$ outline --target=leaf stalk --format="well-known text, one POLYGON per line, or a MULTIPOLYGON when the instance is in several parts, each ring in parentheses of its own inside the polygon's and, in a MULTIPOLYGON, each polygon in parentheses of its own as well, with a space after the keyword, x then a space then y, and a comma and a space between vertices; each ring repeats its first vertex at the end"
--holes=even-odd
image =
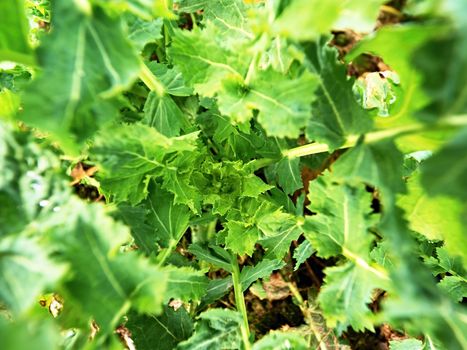
POLYGON ((240 280, 240 272, 238 263, 236 255, 233 254, 231 260, 232 272, 232 276, 235 298, 236 306, 241 315, 243 320, 243 324, 241 326, 241 333, 244 345, 244 350, 251 350, 249 325, 248 323, 247 312, 243 292, 242 286, 240 280))
POLYGON ((149 68, 145 63, 141 62, 140 66, 140 70, 139 77, 143 82, 150 90, 155 92, 158 96, 162 97, 166 93, 165 88, 158 78, 153 74, 149 68))
MULTIPOLYGON (((374 143, 386 139, 398 137, 405 135, 428 131, 444 129, 448 129, 461 126, 467 126, 467 115, 458 115, 444 118, 437 123, 424 125, 420 123, 416 123, 390 129, 371 132, 363 135, 365 144, 374 143)), ((322 143, 312 143, 286 150, 282 153, 284 157, 293 158, 301 157, 330 151, 331 149, 328 144, 322 143)), ((338 149, 349 148, 356 145, 361 135, 349 135, 342 146, 338 147, 338 149)))

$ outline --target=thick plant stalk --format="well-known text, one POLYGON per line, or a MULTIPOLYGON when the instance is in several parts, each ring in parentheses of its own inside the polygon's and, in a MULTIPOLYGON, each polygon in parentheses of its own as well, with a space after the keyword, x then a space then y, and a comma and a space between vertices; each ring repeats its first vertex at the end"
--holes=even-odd
MULTIPOLYGON (((467 126, 467 115, 458 115, 443 118, 441 121, 431 124, 426 124, 416 123, 389 129, 376 131, 365 134, 363 142, 368 144, 405 135, 437 130, 450 129, 467 126)), ((316 154, 327 152, 331 150, 328 144, 314 142, 305 145, 282 151, 282 157, 287 157, 291 159, 316 154)), ((249 167, 254 171, 277 162, 282 158, 260 158, 249 163, 249 167)), ((338 147, 338 149, 350 148, 356 145, 361 135, 350 135, 342 146, 338 147)))
POLYGON ((232 255, 231 266, 232 264, 232 275, 236 306, 241 315, 243 320, 243 324, 241 326, 241 333, 244 345, 244 350, 250 350, 251 346, 249 338, 250 336, 246 307, 242 287, 240 280, 240 272, 238 264, 236 255, 232 255))
MULTIPOLYGON (((364 137, 364 143, 372 143, 387 139, 420 132, 454 128, 462 126, 467 126, 467 115, 460 115, 443 118, 440 122, 432 124, 424 124, 416 123, 394 128, 367 133, 364 137)), ((305 145, 286 150, 282 153, 284 157, 293 158, 306 156, 319 153, 328 152, 330 149, 328 145, 323 143, 311 143, 305 145)), ((350 135, 345 142, 339 149, 352 147, 356 145, 361 135, 350 135)))
POLYGON ((143 82, 150 90, 155 92, 158 96, 162 97, 165 93, 165 88, 159 80, 151 71, 147 66, 145 63, 141 62, 140 66, 140 70, 139 77, 143 82))

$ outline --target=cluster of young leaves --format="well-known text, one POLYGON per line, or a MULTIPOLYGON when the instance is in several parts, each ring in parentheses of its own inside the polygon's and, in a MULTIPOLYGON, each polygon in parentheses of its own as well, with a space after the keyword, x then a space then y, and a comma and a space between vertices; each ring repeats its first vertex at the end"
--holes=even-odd
POLYGON ((456 0, 429 1, 427 7, 410 0, 407 9, 413 20, 409 23, 383 27, 362 39, 343 60, 329 43, 330 30, 349 28, 370 32, 383 2, 302 0, 250 1, 55 0, 50 2, 16 0, 0 5, 7 21, 0 25, 0 58, 17 64, 0 72, 0 201, 0 266, 1 338, 9 348, 122 348, 120 340, 113 334, 117 326, 129 331, 137 349, 279 349, 320 347, 321 337, 304 337, 298 332, 272 332, 253 344, 242 295, 253 283, 284 267, 291 243, 303 236, 304 241, 294 252, 296 268, 313 254, 336 262, 324 269, 325 277, 316 301, 328 327, 340 334, 348 328, 372 331, 383 322, 425 339, 390 343, 391 349, 431 348, 467 349, 467 312, 461 302, 466 296, 467 124, 467 42, 464 35, 467 7, 456 0), (397 84, 387 84, 382 73, 373 77, 396 102, 378 99, 369 107, 355 91, 369 95, 381 92, 364 80, 348 79, 346 63, 358 64, 362 54, 378 55, 391 69, 397 84), (98 165, 97 182, 107 204, 83 202, 70 192, 64 159, 85 160, 98 165), (349 147, 332 166, 309 184, 303 184, 301 170, 323 159, 315 155, 349 147), (38 305, 38 298, 51 292, 64 310, 53 317, 38 305), (237 311, 208 307, 233 289, 237 311), (387 291, 380 313, 373 313, 368 306, 376 289, 387 291), (30 37, 27 21, 50 21, 50 29, 30 37), (259 259, 239 269, 237 256, 251 256, 260 250, 259 259), (364 106, 387 111, 384 119, 364 106), (222 278, 208 279, 208 271, 219 271, 222 278), (446 57, 438 57, 441 46, 446 57), (371 207, 377 200, 380 210, 371 207))

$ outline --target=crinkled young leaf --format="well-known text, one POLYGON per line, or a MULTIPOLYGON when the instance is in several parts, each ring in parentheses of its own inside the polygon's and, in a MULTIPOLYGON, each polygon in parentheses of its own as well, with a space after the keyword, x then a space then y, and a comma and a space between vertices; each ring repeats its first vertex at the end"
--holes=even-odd
POLYGON ((226 227, 227 235, 225 239, 226 248, 230 249, 234 254, 241 255, 247 255, 251 256, 254 250, 255 245, 258 240, 260 236, 260 232, 257 227, 250 225, 252 224, 231 220, 224 225, 226 227))
POLYGON ((347 135, 356 134, 362 134, 370 130, 372 126, 372 121, 368 112, 363 109, 357 102, 352 89, 353 82, 347 78, 346 67, 338 61, 336 49, 330 47, 324 42, 318 44, 314 43, 307 44, 306 53, 309 60, 309 64, 311 71, 319 75, 319 81, 312 106, 312 115, 307 127, 306 134, 309 139, 327 143, 332 148, 337 148, 343 144, 347 135))
POLYGON ((282 259, 288 250, 292 241, 297 240, 303 231, 303 223, 301 219, 289 214, 278 211, 262 216, 258 223, 258 227, 262 232, 264 236, 260 239, 259 243, 265 248, 266 252, 265 258, 270 259, 282 259))
POLYGON ((467 298, 467 278, 459 276, 446 276, 439 282, 438 286, 451 296, 453 300, 457 302, 462 302, 463 298, 467 298))
POLYGON ((199 319, 195 325, 195 330, 193 336, 178 345, 178 349, 183 350, 206 350, 229 349, 240 349, 242 343, 240 329, 242 323, 242 319, 239 313, 226 309, 211 309, 199 315, 199 319))
POLYGON ((162 314, 157 316, 153 315, 140 315, 135 313, 128 315, 128 321, 124 324, 130 331, 132 335, 131 337, 135 344, 135 347, 139 350, 151 350, 155 348, 162 350, 171 350, 176 348, 177 344, 191 336, 193 329, 193 323, 190 316, 182 306, 178 310, 165 306, 162 314))
POLYGON ((24 111, 20 118, 28 124, 52 135, 68 151, 76 151, 76 143, 82 143, 104 124, 115 117, 116 110, 106 99, 115 96, 132 83, 139 71, 138 59, 123 31, 120 20, 111 18, 99 8, 93 8, 92 14, 83 13, 75 1, 69 0, 52 2, 52 32, 44 38, 38 52, 38 57, 42 71, 29 87, 24 97, 24 111))
MULTIPOLYGON (((98 160, 101 165, 101 170, 99 174, 101 189, 105 195, 117 202, 129 200, 131 204, 137 204, 146 197, 149 178, 160 174, 161 170, 165 168, 167 157, 176 154, 189 153, 195 149, 196 133, 177 138, 169 139, 152 128, 147 126, 135 124, 120 128, 108 129, 97 138, 93 150, 93 154, 98 160)), ((169 176, 168 172, 166 171, 164 176, 169 176)))

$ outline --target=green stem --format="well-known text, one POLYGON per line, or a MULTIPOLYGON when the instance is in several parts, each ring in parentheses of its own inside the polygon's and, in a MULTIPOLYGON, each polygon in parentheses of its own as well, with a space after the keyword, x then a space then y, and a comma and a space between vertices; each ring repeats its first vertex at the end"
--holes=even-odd
POLYGON ((236 306, 241 315, 243 320, 243 324, 241 326, 241 332, 245 350, 251 350, 251 345, 249 340, 250 336, 247 314, 244 297, 242 287, 240 280, 240 272, 238 263, 236 255, 233 254, 231 262, 232 268, 232 276, 235 298, 236 306))
POLYGON ((151 71, 147 66, 145 63, 141 62, 140 66, 140 70, 139 77, 143 82, 150 90, 155 92, 160 97, 164 96, 165 92, 165 88, 161 82, 159 80, 151 71))
MULTIPOLYGON (((388 129, 371 132, 364 135, 364 143, 368 144, 380 141, 386 139, 399 137, 405 135, 429 131, 439 130, 467 126, 467 115, 459 115, 457 116, 446 117, 437 123, 424 125, 425 124, 416 123, 388 129)), ((320 143, 311 143, 305 145, 282 151, 282 157, 288 157, 289 159, 327 152, 331 150, 328 144, 320 143)), ((279 157, 277 158, 262 158, 251 161, 248 166, 251 171, 256 171, 262 168, 280 161, 283 158, 279 157)), ((361 135, 350 135, 339 149, 349 148, 356 145, 361 135)))
POLYGON ((169 246, 160 252, 156 259, 157 261, 157 267, 162 267, 165 262, 172 252, 176 247, 179 241, 180 240, 171 239, 169 242, 169 246))
MULTIPOLYGON (((368 144, 380 141, 386 139, 393 138, 405 135, 427 131, 446 129, 467 125, 467 115, 460 115, 458 116, 447 117, 436 123, 424 125, 425 124, 416 123, 390 129, 371 132, 364 135, 364 143, 368 144)), ((326 144, 320 143, 313 143, 290 149, 283 152, 284 157, 292 158, 301 157, 314 154, 326 152, 330 151, 330 147, 326 144)), ((361 135, 350 135, 345 142, 340 148, 347 148, 355 146, 361 135)))

